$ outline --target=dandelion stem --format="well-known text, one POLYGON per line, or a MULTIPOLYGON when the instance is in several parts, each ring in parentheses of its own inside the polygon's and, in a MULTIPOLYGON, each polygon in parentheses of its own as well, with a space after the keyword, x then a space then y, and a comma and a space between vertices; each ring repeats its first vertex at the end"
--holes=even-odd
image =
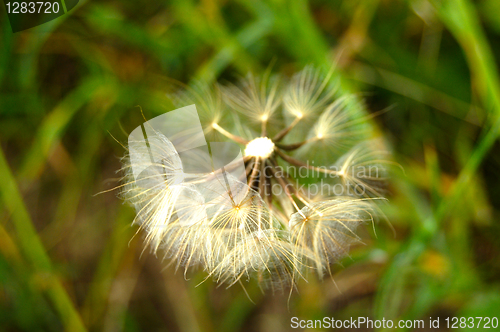
POLYGON ((290 126, 284 129, 277 134, 272 140, 272 141, 276 143, 280 141, 298 124, 302 118, 302 116, 297 116, 295 120, 290 124, 290 126))
POLYGON ((256 156, 249 179, 248 184, 251 189, 253 187, 253 183, 255 180, 257 176, 258 170, 259 172, 260 158, 256 156))
POLYGON ((258 191, 261 196, 264 196, 265 181, 266 181, 264 173, 266 164, 265 162, 261 162, 260 165, 259 182, 259 186, 258 191))
MULTIPOLYGON (((285 171, 284 170, 284 174, 285 176, 283 178, 286 183, 293 189, 293 192, 298 199, 306 206, 316 211, 321 215, 321 213, 315 209, 309 204, 310 202, 307 198, 307 197, 303 195, 300 191, 301 190, 297 190, 290 181, 289 178, 290 178, 289 174, 285 171)), ((273 162, 276 166, 277 165, 275 160, 273 160, 273 162)))
MULTIPOLYGON (((270 177, 270 175, 266 174, 267 170, 267 168, 265 168, 264 173, 264 177, 266 182, 265 191, 267 202, 268 205, 271 210, 272 208, 272 204, 273 196, 272 189, 272 185, 270 177)), ((266 165, 269 165, 268 161, 267 163, 266 161, 266 165)))
POLYGON ((309 202, 306 197, 301 194, 300 190, 298 190, 294 187, 292 182, 290 182, 289 178, 288 173, 284 172, 286 176, 283 177, 284 181, 293 189, 293 192, 298 199, 305 205, 309 207, 310 206, 309 202))
POLYGON ((277 146, 281 149, 287 151, 291 151, 295 150, 308 143, 313 142, 318 140, 318 138, 316 137, 312 137, 312 138, 305 140, 301 142, 290 144, 285 144, 275 143, 276 147, 277 146))
POLYGON ((251 159, 249 159, 248 163, 245 168, 245 172, 247 177, 249 177, 252 171, 253 171, 253 167, 255 163, 255 160, 253 156, 251 159))
MULTIPOLYGON (((261 198, 264 194, 265 182, 266 180, 264 174, 266 162, 261 162, 260 164, 259 183, 259 187, 258 191, 261 196, 261 198)), ((262 215, 261 217, 262 212, 260 208, 258 211, 258 229, 260 232, 262 228, 261 226, 262 220, 261 222, 262 215)))
POLYGON ((266 137, 267 135, 267 118, 266 120, 262 120, 261 131, 261 137, 266 137))
POLYGON ((289 180, 289 174, 285 171, 284 170, 285 177, 283 177, 284 181, 291 186, 294 191, 295 196, 301 201, 304 205, 313 210, 320 216, 324 215, 317 209, 312 205, 310 203, 306 196, 303 195, 300 191, 301 190, 297 190, 289 180))
POLYGON ((213 128, 222 134, 230 139, 231 139, 236 142, 244 145, 248 144, 249 141, 242 138, 233 134, 232 134, 221 127, 216 123, 213 123, 212 126, 213 128))
POLYGON ((297 205, 295 201, 289 191, 289 185, 295 193, 295 189, 292 185, 285 182, 282 177, 278 176, 278 175, 275 169, 276 164, 276 160, 271 160, 271 168, 274 174, 274 177, 282 187, 283 188, 285 193, 290 200, 292 204, 299 213, 305 218, 305 217, 297 205))

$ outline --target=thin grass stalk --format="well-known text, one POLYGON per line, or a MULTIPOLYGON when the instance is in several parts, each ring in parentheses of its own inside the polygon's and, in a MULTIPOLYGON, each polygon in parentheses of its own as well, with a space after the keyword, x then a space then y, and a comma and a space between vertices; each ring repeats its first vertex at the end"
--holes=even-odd
POLYGON ((34 274, 42 274, 45 278, 47 282, 45 291, 56 309, 67 331, 86 331, 78 312, 58 277, 54 274, 51 262, 35 229, 13 176, 3 152, 0 148, 0 184, 0 193, 7 209, 12 213, 12 220, 21 249, 29 262, 31 263, 34 274))

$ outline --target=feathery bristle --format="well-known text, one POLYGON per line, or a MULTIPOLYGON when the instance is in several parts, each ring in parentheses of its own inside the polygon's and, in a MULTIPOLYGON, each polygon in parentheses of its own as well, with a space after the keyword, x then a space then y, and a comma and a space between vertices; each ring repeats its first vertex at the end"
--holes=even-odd
POLYGON ((322 275, 326 267, 335 262, 347 254, 351 243, 359 239, 355 232, 356 228, 361 224, 369 220, 373 222, 372 215, 372 209, 366 201, 358 199, 344 198, 338 198, 325 201, 317 202, 303 208, 298 212, 292 215, 290 222, 290 230, 293 242, 299 252, 305 249, 313 253, 313 262, 318 274, 322 275))
POLYGON ((246 78, 241 80, 239 86, 233 85, 223 86, 222 90, 227 100, 228 104, 236 110, 248 116, 258 122, 267 122, 273 115, 281 103, 281 93, 279 87, 279 79, 265 77, 261 79, 249 74, 246 78))

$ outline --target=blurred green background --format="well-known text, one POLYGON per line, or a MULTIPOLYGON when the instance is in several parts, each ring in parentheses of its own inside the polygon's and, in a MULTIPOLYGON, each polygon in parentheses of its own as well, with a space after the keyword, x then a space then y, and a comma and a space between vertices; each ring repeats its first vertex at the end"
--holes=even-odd
POLYGON ((290 317, 305 319, 368 317, 375 319, 424 319, 441 317, 441 331, 446 317, 500 316, 500 171, 500 85, 497 61, 500 54, 500 0, 310 0, 93 1, 81 1, 69 14, 36 28, 12 34, 4 7, 0 15, 0 331, 290 331, 290 317), (261 293, 253 283, 248 289, 254 305, 239 287, 218 287, 210 280, 195 288, 205 275, 193 272, 187 280, 144 249, 141 235, 130 225, 136 212, 111 193, 94 195, 115 185, 123 149, 111 136, 124 143, 128 133, 142 121, 139 104, 148 119, 173 108, 166 95, 174 80, 187 83, 193 80, 231 80, 250 71, 260 75, 273 62, 272 71, 288 76, 308 65, 329 66, 337 60, 342 92, 360 93, 372 113, 390 107, 388 111, 374 118, 372 125, 392 143, 393 157, 406 171, 394 171, 388 189, 389 204, 382 206, 396 233, 384 221, 376 224, 377 236, 368 227, 360 233, 366 245, 356 245, 348 258, 333 268, 334 282, 312 278, 288 299, 288 294, 261 293))

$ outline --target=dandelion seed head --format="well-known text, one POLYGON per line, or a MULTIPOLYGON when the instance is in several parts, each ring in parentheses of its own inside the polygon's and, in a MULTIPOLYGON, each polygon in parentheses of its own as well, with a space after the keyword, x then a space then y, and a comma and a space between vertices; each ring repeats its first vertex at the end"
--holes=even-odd
POLYGON ((162 121, 173 128, 169 134, 158 130, 148 121, 133 131, 129 138, 129 153, 124 159, 124 175, 121 196, 135 207, 137 214, 134 221, 144 233, 146 243, 154 253, 161 252, 178 268, 183 268, 185 273, 192 267, 200 267, 217 282, 231 285, 254 278, 260 283, 275 290, 292 285, 312 268, 320 277, 348 253, 350 245, 360 239, 356 234, 357 227, 373 220, 374 211, 372 197, 380 197, 383 193, 380 185, 386 177, 386 163, 372 140, 366 139, 364 105, 353 95, 336 96, 332 70, 325 75, 310 66, 288 80, 266 75, 262 78, 250 75, 236 84, 209 86, 201 82, 171 97, 179 108, 198 106, 199 120, 191 113, 187 121, 180 112, 175 121, 162 121), (279 172, 282 163, 316 173, 305 181, 314 182, 317 174, 330 175, 326 180, 346 188, 357 186, 367 190, 349 194, 315 193, 294 183, 294 175, 279 172), (220 138, 233 142, 237 152, 231 153, 231 146, 220 142, 220 138), (361 173, 357 169, 373 167, 374 173, 361 173), (277 187, 281 189, 277 194, 272 191, 277 187))

